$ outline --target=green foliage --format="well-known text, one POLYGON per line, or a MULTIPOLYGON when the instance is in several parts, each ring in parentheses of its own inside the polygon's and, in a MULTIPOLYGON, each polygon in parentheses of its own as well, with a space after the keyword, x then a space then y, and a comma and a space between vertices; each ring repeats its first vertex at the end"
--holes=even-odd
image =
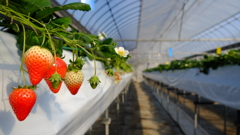
POLYGON ((157 67, 156 67, 149 69, 144 70, 144 72, 161 71, 159 72, 163 71, 183 69, 195 68, 199 68, 199 71, 205 74, 208 74, 210 69, 216 70, 219 66, 220 67, 227 65, 240 65, 240 50, 231 50, 226 53, 227 54, 209 55, 205 55, 203 59, 201 60, 190 60, 186 59, 182 60, 176 60, 172 61, 169 65, 163 64, 161 64, 157 67))
MULTIPOLYGON (((50 0, 8 0, 8 6, 15 11, 16 11, 23 14, 27 15, 31 15, 30 16, 36 12, 36 11, 45 7, 50 7, 50 0)), ((6 0, 3 0, 1 1, 0 2, 1 5, 6 5, 6 0)))
POLYGON ((45 7, 45 8, 40 10, 36 12, 35 18, 39 20, 40 20, 47 17, 57 11, 66 10, 70 9, 75 10, 87 11, 91 10, 90 6, 86 4, 77 2, 75 3, 71 3, 66 5, 53 7, 45 7))
POLYGON ((58 18, 51 21, 45 26, 49 29, 59 28, 66 29, 67 29, 71 23, 71 18, 69 17, 61 17, 63 18, 58 18))
MULTIPOLYGON (((131 66, 126 62, 130 57, 129 55, 125 58, 117 54, 114 49, 117 44, 112 38, 108 38, 104 35, 104 40, 99 39, 98 35, 89 34, 82 32, 80 32, 71 26, 71 17, 66 17, 54 18, 54 12, 58 11, 71 9, 72 10, 88 11, 91 9, 89 5, 82 3, 78 2, 72 3, 65 5, 53 7, 49 6, 51 5, 50 0, 12 0, 7 4, 5 0, 0 2, 0 12, 2 19, 0 16, 0 26, 4 28, 7 32, 17 35, 17 41, 20 50, 27 50, 32 46, 36 46, 36 45, 44 47, 51 51, 54 56, 62 57, 63 50, 69 50, 73 52, 73 57, 70 61, 68 68, 70 70, 81 70, 85 62, 81 59, 84 57, 87 57, 91 60, 96 60, 100 61, 104 64, 106 69, 110 71, 114 68, 118 71, 122 70, 126 72, 131 72, 132 70, 131 66), (66 31, 69 26, 72 30, 70 31, 66 31)), ((94 77, 91 82, 91 85, 94 89, 101 82, 94 77)), ((96 76, 96 68, 94 74, 96 76)))
MULTIPOLYGON (((26 44, 26 49, 25 47, 26 52, 31 46, 37 45, 40 45, 40 43, 42 39, 42 37, 38 37, 38 36, 34 31, 30 30, 26 30, 26 35, 25 33, 26 38, 25 42, 26 44)), ((19 32, 17 36, 18 36, 17 42, 20 46, 19 47, 22 52, 23 48, 24 38, 24 34, 23 32, 19 32)))

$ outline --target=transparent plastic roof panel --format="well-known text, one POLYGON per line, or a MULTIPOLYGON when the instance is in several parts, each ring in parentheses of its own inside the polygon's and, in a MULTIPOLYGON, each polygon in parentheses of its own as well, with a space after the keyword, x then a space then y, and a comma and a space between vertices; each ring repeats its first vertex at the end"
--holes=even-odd
POLYGON ((91 1, 92 10, 88 12, 69 10, 68 12, 90 32, 93 34, 98 34, 98 32, 105 32, 108 36, 113 38, 118 42, 118 46, 122 46, 129 50, 132 55, 132 59, 140 62, 142 57, 148 61, 155 61, 159 63, 172 60, 173 59, 168 57, 168 51, 170 47, 173 51, 174 59, 179 59, 196 54, 211 50, 216 48, 226 46, 238 42, 240 38, 240 0, 159 0, 52 0, 57 2, 61 5, 74 2, 82 2, 91 1))

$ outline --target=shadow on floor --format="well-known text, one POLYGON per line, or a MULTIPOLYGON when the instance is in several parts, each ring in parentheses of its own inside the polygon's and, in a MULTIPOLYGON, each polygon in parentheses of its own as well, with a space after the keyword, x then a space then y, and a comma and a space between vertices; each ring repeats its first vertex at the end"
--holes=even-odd
MULTIPOLYGON (((125 102, 121 104, 119 113, 116 109, 116 102, 112 103, 109 108, 109 115, 112 119, 111 123, 109 127, 109 135, 183 135, 183 133, 179 127, 172 119, 164 109, 158 102, 152 94, 148 86, 143 83, 139 83, 131 82, 128 93, 125 102)), ((103 114, 96 122, 92 127, 92 132, 88 131, 85 135, 105 135, 105 125, 101 124, 101 121, 104 116, 103 114)))

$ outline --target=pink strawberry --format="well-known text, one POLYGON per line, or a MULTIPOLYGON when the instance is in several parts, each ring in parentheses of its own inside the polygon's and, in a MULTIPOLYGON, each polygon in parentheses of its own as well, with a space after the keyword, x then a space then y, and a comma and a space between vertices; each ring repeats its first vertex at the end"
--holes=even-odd
POLYGON ((53 64, 49 71, 46 74, 44 78, 44 79, 48 85, 50 89, 53 93, 57 93, 60 89, 62 84, 62 78, 63 80, 65 76, 67 71, 67 66, 65 62, 65 61, 58 57, 56 57, 56 61, 55 64, 53 64), (56 71, 57 69, 57 73, 56 71))
POLYGON ((12 91, 9 97, 9 101, 16 116, 19 121, 23 121, 28 116, 36 101, 36 97, 37 98, 35 93, 32 89, 28 88, 24 87, 26 88, 18 88, 12 91))
POLYGON ((24 63, 26 67, 28 70, 30 81, 33 85, 36 85, 40 82, 51 67, 53 63, 54 59, 53 56, 50 51, 45 48, 38 46, 33 46, 27 50, 24 55, 24 63))
POLYGON ((73 95, 77 94, 77 93, 79 90, 82 84, 84 79, 84 75, 81 70, 76 71, 72 70, 73 71, 69 71, 66 73, 64 81, 68 89, 71 93, 73 95))

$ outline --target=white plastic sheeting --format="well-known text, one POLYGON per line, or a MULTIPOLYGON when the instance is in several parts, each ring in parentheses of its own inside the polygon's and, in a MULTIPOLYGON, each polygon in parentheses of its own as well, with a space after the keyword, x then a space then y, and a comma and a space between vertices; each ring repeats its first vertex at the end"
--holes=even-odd
MULTIPOLYGON (((69 10, 69 13, 93 34, 98 34, 98 32, 105 32, 110 37, 118 41, 119 41, 118 46, 122 46, 130 51, 131 57, 130 63, 133 64, 136 70, 136 77, 139 81, 143 80, 139 77, 149 62, 150 63, 149 68, 176 59, 180 59, 189 56, 232 44, 240 41, 235 40, 240 38, 240 1, 238 0, 158 0, 90 0, 94 2, 94 9, 88 12, 77 11, 69 10), (168 48, 172 48, 173 57, 169 57, 168 48), (215 41, 201 41, 198 39, 215 39, 215 41), (216 41, 222 39, 231 39, 227 41, 216 41), (189 40, 197 40, 195 41, 187 41, 189 40)), ((58 2, 61 5, 73 2, 79 2, 79 0, 53 0, 58 2)))
MULTIPOLYGON (((6 33, 0 32, 0 75, 1 79, 0 84, 1 89, 0 102, 0 135, 15 135, 19 134, 30 135, 65 135, 69 134, 74 135, 74 134, 79 135, 84 134, 95 121, 103 112, 125 87, 131 78, 132 74, 127 74, 122 76, 122 80, 119 84, 114 84, 112 79, 106 75, 103 66, 100 62, 97 62, 97 74, 101 81, 100 85, 94 90, 90 87, 88 80, 92 75, 93 77, 94 69, 93 62, 86 59, 86 64, 84 65, 82 70, 84 74, 85 79, 79 91, 76 95, 71 95, 63 83, 61 90, 57 94, 53 94, 49 89, 45 82, 43 80, 38 86, 39 88, 35 91, 37 94, 37 101, 29 115, 25 120, 21 122, 17 120, 9 103, 8 97, 13 88, 10 87, 16 87, 23 84, 19 68, 21 59, 21 51, 18 50, 16 44, 16 38, 12 35, 6 33)), ((71 52, 64 52, 66 63, 72 56, 71 52)))
POLYGON ((219 68, 216 70, 211 70, 209 74, 208 75, 202 74, 204 73, 199 73, 199 69, 178 70, 174 71, 165 71, 161 73, 157 72, 145 73, 143 73, 144 76, 153 80, 159 81, 174 87, 179 88, 186 91, 196 93, 201 96, 213 101, 218 102, 227 106, 234 107, 232 108, 240 109, 240 97, 239 99, 240 91, 240 66, 226 66, 224 67, 219 68))

